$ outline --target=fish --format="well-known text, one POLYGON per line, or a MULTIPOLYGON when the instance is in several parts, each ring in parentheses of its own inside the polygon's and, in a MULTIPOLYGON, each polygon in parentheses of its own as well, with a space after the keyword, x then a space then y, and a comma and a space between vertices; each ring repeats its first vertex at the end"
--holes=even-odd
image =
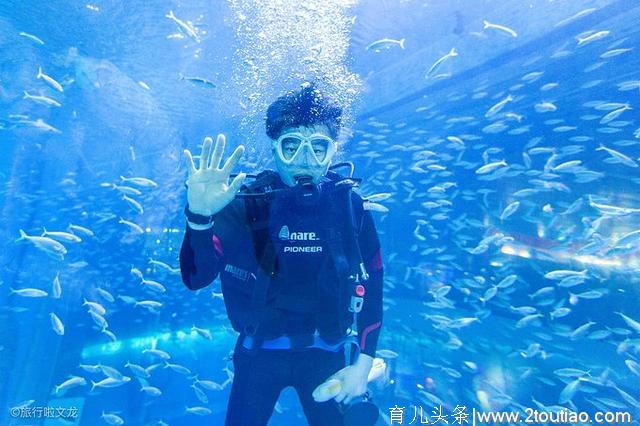
POLYGON ((621 312, 614 312, 618 315, 623 319, 628 326, 638 333, 640 333, 640 322, 637 321, 630 317, 629 317, 621 312))
POLYGON ((441 67, 444 62, 451 58, 458 56, 458 53, 455 48, 452 48, 448 53, 436 60, 425 74, 425 78, 427 79, 433 76, 436 71, 441 67))
POLYGON ((74 387, 87 385, 86 379, 80 376, 72 376, 68 379, 59 385, 54 385, 54 393, 57 395, 62 393, 74 387))
POLYGON ((128 195, 123 195, 123 200, 125 200, 129 205, 131 207, 140 214, 144 214, 144 209, 140 203, 136 200, 127 196, 128 195))
POLYGON ((19 35, 30 39, 41 45, 42 45, 46 44, 38 37, 32 34, 24 32, 20 32, 19 35))
POLYGON ((198 86, 206 88, 212 88, 212 89, 217 87, 217 85, 209 80, 199 77, 192 77, 182 75, 184 74, 179 73, 179 80, 182 81, 187 81, 197 86, 198 86))
POLYGON ((64 91, 60 83, 59 83, 54 79, 43 72, 42 67, 38 67, 38 73, 36 77, 38 79, 43 79, 49 86, 58 91, 62 93, 64 91))
POLYGON ((140 226, 133 222, 126 220, 121 217, 117 223, 124 224, 129 227, 130 231, 134 233, 135 234, 144 234, 144 229, 140 226))
POLYGON ((161 359, 165 359, 166 360, 171 358, 169 354, 167 352, 157 349, 144 349, 141 353, 146 354, 148 353, 153 356, 161 359))
POLYGON ((201 40, 198 34, 191 24, 180 19, 176 17, 171 9, 165 16, 167 18, 173 21, 177 24, 179 28, 195 41, 199 44, 201 40))
POLYGON ((483 305, 489 300, 493 298, 497 293, 497 288, 496 286, 492 286, 486 290, 483 296, 479 299, 482 303, 483 305))
POLYGON ((191 331, 196 331, 197 334, 208 340, 212 340, 212 337, 210 331, 206 329, 199 328, 194 325, 193 325, 191 329, 191 331))
POLYGON ((165 364, 164 368, 169 368, 181 374, 188 375, 192 374, 190 370, 187 368, 178 364, 172 364, 166 361, 165 360, 165 364))
POLYGON ((535 314, 531 314, 524 317, 519 320, 515 323, 515 328, 521 328, 526 326, 530 323, 543 316, 540 312, 535 314))
POLYGON ((52 296, 55 300, 60 298, 62 294, 62 290, 59 278, 59 273, 56 273, 56 275, 52 283, 52 296))
POLYGON ((112 426, 119 426, 124 425, 124 420, 120 417, 117 415, 113 413, 106 413, 102 411, 101 417, 104 421, 106 423, 112 426))
POLYGON ((59 260, 63 260, 67 250, 64 245, 53 239, 48 237, 36 236, 30 236, 25 233, 22 229, 19 230, 20 236, 16 241, 17 242, 24 240, 31 242, 35 247, 41 250, 51 257, 59 260))
POLYGON ((199 380, 197 375, 192 377, 194 379, 194 383, 192 384, 198 384, 205 389, 212 391, 218 391, 223 389, 223 386, 219 384, 216 382, 208 380, 199 380))
POLYGON ((149 259, 149 264, 160 267, 168 272, 172 274, 176 274, 176 275, 180 274, 180 268, 176 268, 172 267, 166 263, 164 262, 152 259, 149 259))
POLYGON ((142 306, 146 308, 151 308, 153 309, 162 307, 162 303, 160 302, 149 300, 142 300, 144 301, 139 301, 135 302, 134 306, 142 306))
POLYGON ((202 416, 211 414, 212 412, 211 410, 205 407, 195 406, 193 407, 185 407, 185 412, 202 416))
POLYGON ((139 365, 130 363, 128 360, 125 365, 125 367, 129 368, 137 377, 145 378, 149 378, 150 377, 150 373, 144 368, 139 365))
POLYGON ((364 209, 364 210, 368 210, 382 213, 386 213, 390 210, 385 206, 381 204, 373 202, 365 201, 362 205, 364 209))
POLYGON ((502 279, 496 286, 496 287, 501 288, 507 288, 514 284, 515 282, 518 278, 518 276, 514 274, 512 274, 502 279))
POLYGON ((535 105, 534 108, 536 112, 540 113, 553 112, 557 110, 557 106, 551 102, 540 102, 535 105))
POLYGON ((491 23, 486 20, 483 20, 483 25, 484 25, 483 29, 494 29, 499 30, 508 34, 515 38, 519 35, 512 29, 505 26, 500 25, 491 23))
POLYGON ((599 147, 594 150, 599 151, 603 150, 605 151, 621 163, 630 167, 636 168, 638 165, 634 160, 627 156, 613 149, 607 147, 602 144, 599 144, 599 147))
POLYGON ((23 99, 29 99, 46 106, 52 106, 59 107, 63 106, 56 100, 42 95, 32 95, 27 92, 28 91, 23 91, 24 94, 23 99))
POLYGON ((589 321, 584 324, 578 327, 569 334, 569 336, 571 340, 575 340, 583 337, 591 326, 596 324, 595 322, 589 321))
POLYGON ((500 220, 504 220, 506 219, 515 213, 518 209, 520 205, 520 201, 516 201, 511 203, 503 210, 503 211, 500 216, 500 220))
POLYGON ((112 367, 100 364, 98 364, 100 371, 108 377, 110 377, 117 380, 122 380, 124 376, 116 369, 112 367))
POLYGON ((566 403, 572 399, 577 391, 578 391, 581 380, 579 377, 566 385, 560 393, 558 403, 562 404, 566 403))
POLYGON ((491 107, 485 114, 485 118, 490 118, 504 108, 505 105, 510 102, 514 99, 510 93, 508 96, 491 107))
POLYGON ((377 52, 383 49, 388 49, 394 45, 398 45, 401 49, 405 49, 404 42, 405 44, 405 37, 398 40, 389 38, 384 38, 379 40, 378 40, 371 43, 365 47, 365 50, 373 50, 377 52))
POLYGON ((142 386, 140 390, 140 391, 144 392, 148 395, 153 396, 160 396, 162 393, 160 389, 156 387, 152 386, 142 386))
POLYGON ((562 26, 579 19, 588 15, 592 13, 598 9, 596 8, 589 8, 581 11, 575 14, 570 17, 563 20, 555 24, 554 27, 558 27, 562 26))
POLYGON ((561 280, 567 277, 572 276, 586 276, 587 270, 585 269, 580 271, 570 270, 554 270, 549 272, 544 275, 544 278, 552 280, 561 280))
POLYGON ((148 188, 154 188, 158 187, 158 184, 152 180, 144 177, 133 177, 127 178, 123 176, 120 176, 121 181, 131 183, 138 186, 148 188))
POLYGON ((589 205, 599 210, 603 215, 610 216, 623 216, 628 215, 634 213, 639 213, 640 209, 636 208, 628 208, 602 204, 594 201, 592 196, 589 194, 589 205))
POLYGON ((549 314, 551 319, 561 318, 571 313, 571 309, 569 308, 564 307, 560 307, 555 309, 549 314))
POLYGON ((64 325, 57 315, 54 313, 49 313, 50 317, 52 328, 56 334, 60 335, 60 336, 64 335, 64 325))
POLYGON ((102 186, 106 186, 118 191, 124 194, 129 195, 139 196, 142 195, 142 192, 136 188, 131 187, 129 186, 121 185, 117 185, 113 183, 104 183, 100 185, 102 186))
POLYGON ((95 236, 94 232, 91 230, 87 228, 77 225, 71 224, 70 223, 66 229, 72 232, 78 232, 90 237, 95 236))
POLYGON ((73 243, 78 243, 82 241, 82 239, 76 235, 71 233, 60 231, 48 231, 43 226, 43 232, 40 236, 47 237, 51 237, 56 240, 61 241, 73 243))
POLYGON ((37 298, 38 297, 44 297, 49 296, 47 292, 39 289, 33 288, 14 289, 10 287, 10 294, 16 294, 23 297, 37 298))
POLYGON ((207 404, 209 400, 205 393, 194 384, 192 384, 189 386, 193 388, 197 398, 204 404, 207 404))
POLYGON ((159 292, 157 293, 162 293, 166 292, 166 289, 163 285, 156 281, 152 280, 143 279, 141 283, 143 285, 154 291, 159 292))
POLYGON ((582 46, 587 44, 601 39, 607 36, 610 32, 611 31, 604 30, 602 31, 595 32, 587 36, 582 36, 584 37, 579 36, 575 38, 578 42, 578 46, 582 46))
POLYGON ((615 49, 609 50, 604 53, 600 55, 600 58, 604 59, 613 57, 618 56, 625 53, 630 51, 634 49, 632 48, 617 48, 619 49, 615 49))
POLYGON ((112 294, 106 290, 99 287, 95 289, 101 297, 102 297, 109 302, 114 302, 115 300, 112 294))
POLYGON ((619 108, 608 113, 600 119, 600 124, 607 124, 614 120, 616 120, 623 112, 628 110, 632 110, 633 108, 627 104, 625 104, 625 105, 619 108))
POLYGON ((551 168, 552 171, 557 172, 575 172, 582 163, 583 162, 580 160, 570 160, 572 161, 567 161, 560 164, 551 168))
POLYGON ((640 365, 637 361, 630 359, 625 359, 625 364, 632 373, 640 377, 640 365))
POLYGON ((603 291, 595 290, 590 290, 582 293, 574 294, 570 292, 570 295, 572 295, 579 298, 588 299, 596 299, 600 298, 605 294, 603 291))
POLYGON ((108 377, 98 382, 91 381, 92 386, 90 391, 93 391, 96 387, 105 388, 111 388, 121 386, 130 381, 132 379, 127 376, 123 376, 122 380, 118 380, 111 377, 108 377))
POLYGON ((383 201, 391 197, 393 195, 390 193, 378 193, 363 197, 363 198, 371 202, 376 202, 383 201))
POLYGON ((98 314, 99 315, 104 315, 106 314, 106 310, 103 306, 96 302, 92 302, 88 301, 85 297, 83 300, 82 306, 88 306, 90 310, 91 311, 98 314))
POLYGON ((502 160, 487 164, 479 168, 474 172, 477 174, 486 174, 492 172, 498 168, 507 166, 507 164, 505 160, 504 159, 502 160))

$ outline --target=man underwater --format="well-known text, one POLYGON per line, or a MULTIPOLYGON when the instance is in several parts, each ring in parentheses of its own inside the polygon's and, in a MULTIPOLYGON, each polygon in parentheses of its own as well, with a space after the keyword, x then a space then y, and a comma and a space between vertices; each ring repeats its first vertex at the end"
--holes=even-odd
POLYGON ((371 214, 365 207, 362 197, 352 191, 356 179, 345 178, 329 169, 337 147, 336 140, 341 123, 342 110, 312 84, 306 82, 300 89, 283 95, 268 107, 265 131, 270 138, 277 171, 265 170, 251 184, 242 185, 247 175, 241 172, 228 184, 233 169, 245 150, 240 145, 220 168, 225 142, 224 136, 219 134, 214 148, 212 138, 205 138, 197 169, 189 150, 184 150, 189 172, 186 232, 180 254, 182 280, 189 289, 196 290, 208 285, 220 274, 226 310, 233 327, 239 334, 233 356, 235 373, 226 414, 226 425, 266 425, 282 390, 289 386, 295 387, 309 425, 341 425, 349 415, 348 404, 365 393, 381 327, 383 271, 379 240, 371 214), (314 398, 314 389, 330 379, 340 380, 339 392, 334 398, 319 403, 314 398))

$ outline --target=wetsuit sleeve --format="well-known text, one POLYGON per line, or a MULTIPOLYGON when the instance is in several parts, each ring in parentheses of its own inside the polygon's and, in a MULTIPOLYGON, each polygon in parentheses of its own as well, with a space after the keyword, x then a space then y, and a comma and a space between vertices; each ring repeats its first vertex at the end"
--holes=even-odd
POLYGON ((358 238, 363 261, 370 278, 365 283, 365 293, 362 311, 358 315, 357 323, 359 344, 361 352, 374 357, 381 328, 383 317, 383 264, 381 255, 379 239, 371 212, 362 208, 362 200, 356 203, 356 212, 361 214, 359 234, 358 238))
POLYGON ((224 235, 234 235, 234 228, 241 225, 243 211, 236 199, 214 217, 214 226, 206 230, 195 230, 186 225, 186 230, 180 253, 180 266, 183 283, 191 290, 196 290, 206 287, 214 281, 225 264, 225 254, 231 249, 225 244, 224 248, 222 241, 229 241, 224 235))

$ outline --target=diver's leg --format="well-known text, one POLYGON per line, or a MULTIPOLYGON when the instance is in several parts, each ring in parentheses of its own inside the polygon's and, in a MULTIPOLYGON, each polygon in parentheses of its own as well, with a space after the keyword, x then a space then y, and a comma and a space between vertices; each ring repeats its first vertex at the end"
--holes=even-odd
POLYGON ((282 389, 286 388, 289 377, 290 369, 287 362, 286 351, 278 350, 260 349, 256 354, 250 354, 248 350, 237 344, 233 357, 233 362, 235 371, 226 413, 225 426, 259 426, 266 425, 273 412, 274 407, 282 389))
POLYGON ((314 389, 339 370, 345 367, 344 350, 333 352, 315 348, 296 353, 293 363, 294 369, 294 387, 297 392, 306 417, 310 426, 342 425, 342 413, 339 408, 339 404, 333 399, 320 403, 315 401, 312 396, 314 389))

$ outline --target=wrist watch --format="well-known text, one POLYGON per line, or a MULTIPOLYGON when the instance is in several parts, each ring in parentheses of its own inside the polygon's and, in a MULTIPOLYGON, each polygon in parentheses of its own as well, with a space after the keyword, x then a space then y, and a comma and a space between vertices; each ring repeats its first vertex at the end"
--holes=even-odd
POLYGON ((215 215, 202 215, 194 213, 189 210, 188 202, 185 207, 184 212, 186 216, 188 221, 195 224, 204 225, 208 225, 212 223, 215 215))

